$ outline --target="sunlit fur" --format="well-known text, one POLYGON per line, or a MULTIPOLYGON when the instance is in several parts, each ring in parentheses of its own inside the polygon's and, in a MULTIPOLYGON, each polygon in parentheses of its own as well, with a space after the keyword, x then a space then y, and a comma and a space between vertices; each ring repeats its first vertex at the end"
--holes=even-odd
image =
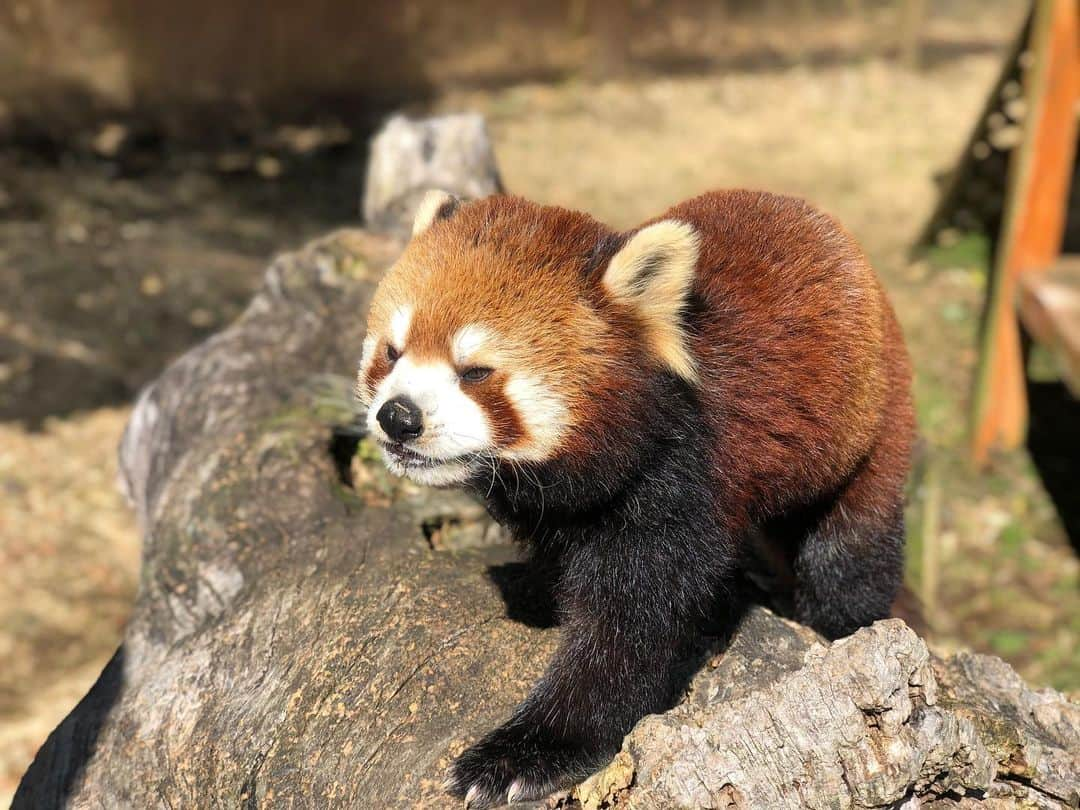
MULTIPOLYGON (((462 452, 476 452, 475 467, 492 471, 491 458, 520 462, 545 460, 587 439, 599 452, 607 441, 601 424, 582 432, 578 427, 589 421, 596 381, 608 373, 612 358, 638 365, 644 360, 632 346, 626 346, 583 293, 582 280, 602 225, 566 210, 556 214, 568 227, 567 240, 547 256, 538 256, 521 228, 544 227, 552 211, 519 200, 514 216, 483 223, 482 203, 465 204, 447 220, 431 222, 410 245, 380 285, 372 305, 356 391, 372 412, 384 399, 386 378, 394 372, 384 357, 388 342, 413 364, 445 363, 461 372, 467 364, 493 368, 491 378, 479 384, 456 386, 483 407, 491 442, 484 449, 463 441, 462 452), (471 240, 448 246, 439 236, 466 221, 487 229, 484 240, 476 245, 471 240), (408 313, 408 339, 400 340, 402 313, 408 313), (474 349, 470 358, 455 356, 464 348, 474 349)), ((472 428, 458 430, 454 432, 476 434, 472 428)), ((543 231, 537 230, 534 238, 545 238, 543 231)))
POLYGON ((427 461, 424 465, 410 466, 384 450, 384 457, 390 470, 399 475, 407 475, 419 483, 436 486, 464 483, 473 471, 477 454, 490 450, 491 440, 488 422, 480 406, 461 390, 454 367, 442 361, 415 362, 411 356, 402 356, 379 385, 367 413, 367 426, 370 434, 382 440, 384 446, 391 443, 376 419, 377 412, 387 400, 400 395, 408 396, 424 413, 425 431, 412 445, 412 449, 426 457, 427 461))
POLYGON ((899 327, 874 273, 852 238, 835 221, 802 201, 759 192, 725 191, 697 197, 624 234, 582 214, 502 195, 464 204, 441 195, 422 206, 415 237, 374 294, 356 385, 373 435, 388 447, 374 414, 389 397, 406 394, 424 409, 425 432, 409 445, 424 456, 407 466, 388 450, 390 468, 426 483, 462 485, 484 499, 489 511, 529 548, 536 570, 551 579, 561 618, 562 644, 533 690, 508 720, 460 756, 451 769, 449 788, 476 808, 545 796, 603 764, 640 716, 665 709, 683 684, 680 660, 703 625, 729 630, 746 604, 747 576, 758 548, 767 548, 776 582, 787 583, 794 616, 832 639, 887 615, 902 574, 903 496, 913 437, 909 366, 899 327), (481 381, 468 381, 469 367, 492 369, 481 381))
POLYGON ((665 220, 643 228, 632 236, 627 243, 611 260, 603 276, 603 288, 616 300, 637 312, 643 332, 653 353, 677 374, 692 382, 696 380, 696 363, 690 351, 680 315, 693 284, 698 260, 698 236, 694 229, 684 222, 665 220))
POLYGON ((415 214, 411 234, 415 237, 427 229, 435 219, 450 212, 457 202, 453 196, 441 190, 431 190, 426 192, 419 205, 415 214))

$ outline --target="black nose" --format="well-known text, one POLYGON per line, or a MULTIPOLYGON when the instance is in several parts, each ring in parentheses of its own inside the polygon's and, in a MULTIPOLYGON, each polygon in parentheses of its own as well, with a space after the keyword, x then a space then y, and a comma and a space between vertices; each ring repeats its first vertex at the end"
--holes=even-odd
POLYGON ((415 403, 405 397, 396 397, 385 402, 378 412, 376 417, 379 424, 389 437, 396 442, 403 442, 415 439, 423 433, 423 424, 422 413, 415 403))

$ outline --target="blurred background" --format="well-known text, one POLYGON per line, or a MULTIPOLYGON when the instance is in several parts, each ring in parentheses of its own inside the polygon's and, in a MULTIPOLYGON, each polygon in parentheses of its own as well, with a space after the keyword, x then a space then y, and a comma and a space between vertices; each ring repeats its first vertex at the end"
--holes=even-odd
POLYGON ((0 803, 5 805, 39 744, 88 688, 117 644, 137 585, 140 539, 115 484, 116 446, 135 393, 173 358, 238 315, 273 255, 335 227, 357 224, 369 138, 388 114, 475 111, 485 115, 507 189, 537 200, 586 210, 616 226, 628 227, 684 198, 714 187, 748 186, 805 196, 839 217, 861 242, 890 290, 914 358, 922 444, 909 509, 909 580, 924 604, 932 646, 944 652, 963 647, 1002 655, 1033 683, 1080 691, 1080 409, 1061 383, 1054 360, 1033 345, 1028 368, 1031 415, 1025 448, 992 454, 982 467, 971 462, 971 412, 983 310, 996 257, 1012 119, 999 121, 988 139, 971 138, 994 106, 1017 63, 1015 44, 1032 5, 1024 0, 581 0, 503 2, 210 0, 4 0, 0 5, 0 662, 0 803), (973 177, 961 158, 973 151, 1002 165, 993 178, 973 177))

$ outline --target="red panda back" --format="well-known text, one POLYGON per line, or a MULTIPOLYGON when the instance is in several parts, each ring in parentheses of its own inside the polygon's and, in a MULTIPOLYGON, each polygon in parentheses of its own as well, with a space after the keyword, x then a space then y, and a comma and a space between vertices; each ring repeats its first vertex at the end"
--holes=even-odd
MULTIPOLYGON (((834 220, 803 201, 762 192, 722 191, 688 200, 663 215, 685 221, 700 230, 702 245, 695 288, 692 347, 700 367, 702 404, 715 431, 714 463, 724 492, 738 493, 739 502, 722 505, 741 520, 761 519, 835 489, 865 456, 880 430, 888 387, 909 374, 898 329, 877 278, 852 237, 834 220)), ((911 413, 906 383, 894 408, 911 413)), ((900 429, 910 432, 909 420, 901 420, 900 429)))

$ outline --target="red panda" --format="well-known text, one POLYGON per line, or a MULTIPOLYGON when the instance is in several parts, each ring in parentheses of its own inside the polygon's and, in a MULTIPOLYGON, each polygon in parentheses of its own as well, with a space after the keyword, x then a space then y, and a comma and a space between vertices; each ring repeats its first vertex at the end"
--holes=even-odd
POLYGON ((914 435, 909 363, 895 316, 871 267, 848 232, 803 200, 738 189, 701 195, 628 232, 618 233, 585 214, 502 195, 465 203, 436 191, 427 195, 416 218, 412 240, 375 292, 356 385, 368 425, 391 470, 424 484, 470 488, 528 549, 542 570, 552 571, 561 621, 561 646, 534 689, 508 720, 457 758, 447 785, 472 808, 539 798, 586 775, 612 755, 637 719, 668 707, 679 684, 678 661, 701 628, 719 617, 734 623, 743 605, 751 536, 765 532, 783 547, 794 575, 793 615, 833 639, 887 615, 902 578, 903 495, 914 435))

